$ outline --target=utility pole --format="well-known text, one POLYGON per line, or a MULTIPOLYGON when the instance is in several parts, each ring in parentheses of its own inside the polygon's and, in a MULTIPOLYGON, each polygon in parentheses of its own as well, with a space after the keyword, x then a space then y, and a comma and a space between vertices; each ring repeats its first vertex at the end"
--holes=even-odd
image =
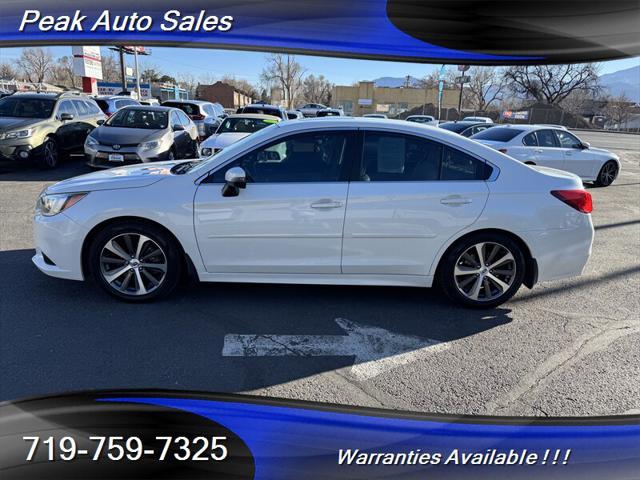
POLYGON ((463 86, 464 88, 465 78, 464 72, 466 72, 471 67, 468 65, 458 65, 458 70, 460 73, 459 79, 460 81, 460 87, 458 107, 458 115, 460 120, 462 116, 461 108, 462 106, 463 86))
POLYGON ((141 93, 140 80, 139 68, 138 55, 138 48, 134 46, 135 71, 136 83, 136 87, 137 99, 140 100, 142 99, 141 93))
POLYGON ((127 90, 126 67, 124 50, 122 46, 117 47, 119 54, 121 72, 122 92, 126 94, 127 90))

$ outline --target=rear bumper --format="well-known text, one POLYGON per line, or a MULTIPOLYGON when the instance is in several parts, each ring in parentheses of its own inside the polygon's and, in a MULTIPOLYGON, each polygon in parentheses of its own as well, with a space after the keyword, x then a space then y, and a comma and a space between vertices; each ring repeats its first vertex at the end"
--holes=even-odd
POLYGON ((581 215, 580 221, 569 228, 540 231, 515 232, 527 243, 536 262, 538 271, 537 281, 542 282, 577 276, 582 274, 591 254, 594 235, 594 231, 590 215, 581 215))

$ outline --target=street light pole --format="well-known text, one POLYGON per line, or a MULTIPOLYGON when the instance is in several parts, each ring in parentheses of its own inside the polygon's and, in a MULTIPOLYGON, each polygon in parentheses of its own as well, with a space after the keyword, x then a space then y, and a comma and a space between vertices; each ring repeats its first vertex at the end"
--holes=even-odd
POLYGON ((141 95, 140 78, 139 70, 138 55, 138 51, 137 47, 134 47, 135 70, 136 82, 136 86, 137 100, 140 101, 142 97, 141 95))
POLYGON ((122 90, 126 95, 127 91, 126 70, 125 58, 125 55, 124 50, 122 46, 117 46, 119 54, 121 71, 122 90))

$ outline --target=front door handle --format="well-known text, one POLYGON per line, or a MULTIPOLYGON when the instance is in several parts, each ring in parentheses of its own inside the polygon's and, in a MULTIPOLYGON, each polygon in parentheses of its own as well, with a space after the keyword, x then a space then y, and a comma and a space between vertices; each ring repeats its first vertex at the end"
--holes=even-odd
POLYGON ((459 195, 453 195, 442 198, 439 202, 443 205, 450 206, 458 206, 472 203, 472 199, 467 197, 463 197, 459 195))
POLYGON ((324 199, 318 201, 311 204, 311 208, 318 209, 326 209, 339 208, 343 206, 343 203, 338 201, 333 201, 329 199, 324 199))

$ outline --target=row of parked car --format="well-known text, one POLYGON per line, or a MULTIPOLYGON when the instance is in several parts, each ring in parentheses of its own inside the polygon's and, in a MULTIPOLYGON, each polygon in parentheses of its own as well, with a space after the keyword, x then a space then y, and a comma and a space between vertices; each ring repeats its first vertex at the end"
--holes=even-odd
MULTIPOLYGON (((278 122, 306 117, 343 117, 342 110, 329 108, 320 104, 308 104, 290 112, 281 107, 260 103, 240 107, 235 114, 228 115, 221 104, 197 100, 171 100, 160 104, 144 104, 126 96, 92 97, 74 92, 58 94, 34 93, 18 93, 0 98, 0 160, 35 160, 42 168, 55 168, 63 156, 83 150, 89 165, 95 168, 110 168, 114 166, 164 160, 205 157, 216 154, 229 145, 249 135, 278 122)), ((562 126, 548 125, 496 125, 487 117, 466 117, 462 121, 441 123, 430 115, 413 115, 405 119, 409 122, 438 127, 475 140, 527 164, 544 166, 565 170, 580 176, 583 181, 592 182, 599 186, 609 186, 620 172, 620 160, 614 153, 592 147, 562 126)), ((382 114, 370 114, 365 117, 387 118, 382 114)))

